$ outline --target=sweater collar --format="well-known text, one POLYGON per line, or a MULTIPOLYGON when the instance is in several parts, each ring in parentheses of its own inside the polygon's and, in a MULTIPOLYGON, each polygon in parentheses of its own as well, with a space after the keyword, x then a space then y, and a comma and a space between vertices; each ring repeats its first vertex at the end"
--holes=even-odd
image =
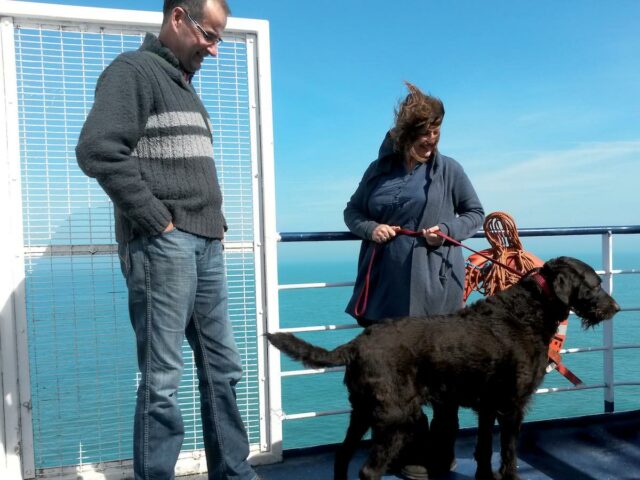
POLYGON ((183 70, 178 59, 172 51, 168 47, 164 46, 157 36, 151 33, 147 33, 140 48, 141 51, 147 51, 157 55, 166 61, 180 72, 187 83, 191 83, 194 73, 189 73, 183 70))

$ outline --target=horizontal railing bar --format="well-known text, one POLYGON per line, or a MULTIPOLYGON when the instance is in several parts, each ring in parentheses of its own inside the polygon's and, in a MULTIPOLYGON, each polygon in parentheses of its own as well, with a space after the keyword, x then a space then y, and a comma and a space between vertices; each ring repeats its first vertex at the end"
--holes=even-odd
MULTIPOLYGON (((283 372, 281 372, 281 377, 292 377, 344 371, 344 367, 334 367, 332 368, 314 369, 294 370, 283 372)), ((570 354, 590 352, 596 352, 608 350, 608 347, 582 347, 567 349, 563 349, 559 352, 562 354, 570 354)), ((352 326, 346 325, 341 328, 326 329, 282 329, 281 332, 286 332, 290 333, 314 331, 325 330, 332 330, 354 328, 361 328, 357 325, 352 326)), ((618 345, 613 347, 612 350, 635 349, 640 348, 640 344, 628 344, 626 345, 618 345)), ((310 328, 314 327, 306 327, 310 328)))
MULTIPOLYGON (((524 228, 518 230, 520 236, 530 237, 537 236, 566 236, 583 235, 622 234, 636 234, 640 233, 640 225, 631 225, 627 226, 604 226, 582 227, 577 227, 557 228, 553 227, 549 228, 524 228)), ((482 233, 480 236, 484 236, 482 233)))
MULTIPOLYGON (((360 326, 354 323, 355 324, 338 324, 322 325, 302 327, 298 327, 282 328, 278 330, 278 332, 289 333, 299 333, 338 330, 361 328, 360 326)), ((605 350, 607 348, 599 346, 597 347, 579 347, 568 349, 564 349, 559 352, 562 354, 569 354, 574 353, 605 350)), ((613 348, 640 348, 640 344, 632 344, 628 345, 617 346, 613 348)), ((640 308, 634 309, 622 309, 621 311, 623 312, 640 310, 640 308)))
MULTIPOLYGON (((551 228, 524 228, 518 230, 519 235, 523 237, 569 236, 583 235, 614 234, 635 234, 640 233, 640 225, 633 225, 629 226, 605 226, 583 227, 551 228)), ((353 240, 358 240, 359 238, 350 232, 342 231, 333 231, 329 232, 284 232, 279 234, 280 242, 286 243, 291 242, 320 241, 353 240)), ((484 238, 484 231, 479 231, 471 238, 484 238)))
POLYGON ((56 256, 79 255, 92 255, 117 254, 118 248, 116 244, 92 245, 89 244, 85 245, 49 245, 27 246, 24 249, 25 256, 35 257, 44 256, 56 256))
MULTIPOLYGON (((25 246, 24 251, 24 255, 28 257, 55 256, 98 255, 112 255, 117 254, 118 250, 117 244, 80 244, 76 245, 39 245, 25 246)), ((225 241, 225 251, 245 251, 250 252, 254 250, 254 246, 253 242, 241 242, 225 241)))
POLYGON ((615 345, 613 346, 613 350, 632 349, 640 348, 640 344, 625 344, 623 345, 615 345))
POLYGON ((291 333, 313 332, 318 331, 341 330, 350 329, 363 328, 356 324, 344 324, 340 325, 327 325, 317 326, 301 327, 283 328, 278 330, 278 332, 291 333))
POLYGON ((279 242, 283 243, 292 242, 319 241, 336 241, 355 240, 359 240, 360 238, 349 232, 340 231, 338 232, 287 232, 279 233, 279 242))
MULTIPOLYGON (((605 388, 606 384, 596 384, 592 385, 585 385, 574 387, 555 387, 540 389, 536 390, 535 394, 541 394, 561 392, 567 391, 584 390, 592 389, 605 388)), ((613 386, 640 386, 640 381, 621 381, 619 382, 613 382, 613 386)))
MULTIPOLYGON (((342 409, 336 410, 314 412, 306 412, 294 414, 284 414, 282 418, 285 420, 293 420, 317 417, 351 413, 351 409, 342 409)), ((601 389, 605 387, 605 384, 596 384, 592 385, 585 385, 574 387, 556 387, 544 388, 536 390, 535 394, 543 394, 582 390, 601 389)), ((640 385, 640 381, 635 382, 630 381, 628 382, 615 382, 613 386, 635 386, 640 385)))
MULTIPOLYGON (((326 282, 310 283, 290 284, 286 284, 278 285, 279 290, 311 289, 320 288, 350 287, 355 285, 355 281, 348 281, 344 282, 326 282)), ((614 274, 635 273, 640 273, 640 270, 636 271, 616 271, 614 270, 610 273, 614 274)), ((636 311, 640 310, 640 307, 633 307, 623 310, 625 311, 636 311)), ((605 273, 603 272, 596 272, 602 275, 605 273)))
POLYGON ((308 289, 315 288, 324 288, 339 287, 352 286, 356 283, 353 281, 348 282, 330 282, 310 283, 292 284, 288 284, 278 285, 278 290, 308 289))
MULTIPOLYGON (((278 289, 281 290, 308 289, 319 288, 324 288, 345 287, 352 286, 356 283, 353 281, 347 281, 343 282, 323 282, 309 283, 287 284, 278 285, 278 289)), ((631 270, 612 270, 610 273, 614 275, 621 274, 640 274, 640 270, 633 269, 631 270)), ((605 275, 604 271, 600 270, 595 272, 600 275, 605 275)), ((638 309, 639 307, 633 307, 634 309, 638 309)))
POLYGON ((346 414, 351 412, 351 409, 345 409, 343 410, 337 410, 317 412, 309 412, 305 413, 295 414, 287 415, 289 414, 284 414, 282 418, 284 420, 289 420, 304 419, 309 418, 326 416, 342 414, 346 414))
MULTIPOLYGON (((561 354, 568 354, 590 352, 595 352, 608 350, 610 348, 602 346, 596 347, 579 347, 559 350, 561 354)), ((613 345, 612 350, 630 349, 640 348, 640 344, 628 344, 626 345, 613 345)))
POLYGON ((589 352, 596 352, 601 351, 608 350, 608 348, 603 346, 599 346, 597 347, 577 347, 573 348, 563 349, 560 350, 560 354, 569 354, 589 352))
POLYGON ((344 371, 346 369, 343 367, 330 367, 332 368, 314 369, 300 370, 284 371, 280 373, 281 378, 286 377, 291 377, 308 375, 319 374, 344 371))
POLYGON ((570 391, 582 390, 597 389, 605 388, 606 384, 602 383, 603 384, 586 385, 567 387, 553 387, 537 389, 535 394, 541 394, 561 392, 570 391))
MULTIPOLYGON (((294 414, 283 414, 283 420, 292 420, 326 416, 350 413, 352 409, 343 409, 337 410, 315 412, 306 412, 294 414)), ((537 389, 535 394, 544 394, 583 390, 600 389, 605 388, 606 384, 594 384, 592 385, 586 385, 567 387, 553 387, 537 389)), ((617 387, 622 386, 640 386, 640 381, 620 381, 612 384, 617 387)))
POLYGON ((620 382, 614 382, 613 386, 640 386, 640 381, 622 381, 620 382))
MULTIPOLYGON (((85 245, 40 245, 25 247, 25 255, 58 255, 71 254, 75 255, 82 254, 92 255, 97 254, 110 254, 117 251, 117 244, 106 244, 96 245, 89 244, 85 245)), ((348 232, 293 232, 280 234, 280 242, 351 240, 358 240, 356 236, 348 232)), ((520 230, 521 235, 527 233, 531 236, 553 236, 570 235, 556 230, 550 231, 546 229, 531 229, 531 231, 520 230)), ((608 231, 602 227, 592 227, 592 230, 584 231, 572 231, 571 235, 583 235, 604 233, 608 231)), ((230 242, 224 246, 230 248, 253 248, 252 242, 234 243, 230 242)), ((610 272, 616 274, 640 274, 640 269, 615 269, 610 272)), ((633 227, 628 227, 626 231, 612 233, 640 233, 629 229, 633 227)), ((337 284, 328 284, 325 286, 349 286, 345 284, 339 283, 337 284)), ((482 238, 485 234, 479 233, 472 238, 482 238)), ((288 288, 313 288, 309 287, 289 286, 288 288)), ((604 274, 604 270, 596 270, 600 274, 604 274)), ((286 289, 288 286, 281 285, 280 289, 286 289)))
MULTIPOLYGON (((620 269, 612 269, 609 273, 616 275, 621 274, 636 274, 640 273, 640 269, 624 269, 626 270, 620 269)), ((595 270, 597 274, 602 275, 606 273, 608 273, 603 270, 595 270)))

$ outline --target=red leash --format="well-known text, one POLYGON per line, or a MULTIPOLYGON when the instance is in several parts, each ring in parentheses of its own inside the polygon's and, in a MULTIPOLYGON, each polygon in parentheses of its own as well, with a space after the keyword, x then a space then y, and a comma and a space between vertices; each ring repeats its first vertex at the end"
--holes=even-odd
POLYGON ((371 272, 378 246, 376 243, 372 252, 367 271, 365 278, 365 283, 357 298, 354 310, 356 317, 361 317, 366 310, 368 299, 370 276, 371 272))
POLYGON ((481 252, 475 250, 465 245, 440 231, 436 231, 435 233, 449 242, 461 247, 465 248, 498 265, 512 273, 522 277, 531 274, 531 278, 536 282, 547 296, 551 298, 553 296, 553 292, 547 283, 545 278, 541 275, 535 269, 530 272, 525 273, 517 270, 504 263, 501 262, 481 252))
MULTIPOLYGON (((380 244, 375 244, 370 258, 366 276, 365 277, 365 284, 356 301, 354 312, 357 317, 361 317, 366 310, 370 283, 370 276, 376 253, 380 244)), ((421 237, 422 233, 406 229, 396 230, 396 235, 400 234, 415 237, 421 237)))
MULTIPOLYGON (((377 250, 380 244, 376 244, 371 255, 363 288, 358 296, 354 310, 356 317, 362 316, 366 310, 370 285, 370 276, 377 250)), ((506 264, 499 261, 481 252, 475 250, 469 247, 438 230, 434 233, 450 243, 464 248, 504 268, 510 272, 524 278, 526 274, 515 269, 506 264)), ((535 273, 531 276, 548 296, 552 296, 552 292, 545 279, 539 274, 535 273)), ((423 237, 421 232, 405 229, 396 230, 396 235, 405 235, 413 237, 423 237)))
POLYGON ((457 246, 465 248, 478 255, 502 267, 510 272, 522 277, 526 274, 513 268, 508 265, 497 260, 481 252, 475 250, 465 245, 440 231, 436 231, 435 234, 450 242, 457 246))

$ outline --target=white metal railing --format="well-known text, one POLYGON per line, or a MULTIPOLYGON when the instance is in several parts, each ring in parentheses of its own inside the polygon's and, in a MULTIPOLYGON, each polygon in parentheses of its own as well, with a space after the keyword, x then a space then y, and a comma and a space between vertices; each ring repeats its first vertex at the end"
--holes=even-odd
MULTIPOLYGON (((608 321, 603 323, 603 345, 599 347, 575 347, 562 349, 561 353, 566 355, 589 352, 603 352, 604 363, 603 382, 579 386, 539 388, 535 393, 540 394, 585 390, 604 389, 604 412, 614 412, 614 388, 618 386, 640 386, 640 379, 628 381, 614 381, 614 351, 626 349, 640 349, 640 344, 614 344, 613 335, 614 321, 608 321)), ((613 269, 613 234, 640 234, 640 226, 629 227, 602 227, 551 229, 524 229, 520 231, 520 236, 534 236, 538 237, 564 235, 601 235, 603 269, 596 272, 602 277, 604 290, 613 293, 614 276, 625 274, 640 274, 640 269, 613 269)), ((326 233, 308 233, 280 234, 281 240, 286 242, 351 240, 356 239, 352 234, 334 232, 326 233)), ((284 328, 277 330, 282 332, 301 333, 361 328, 353 322, 352 324, 324 325, 284 328)), ((287 284, 277 285, 280 291, 296 289, 310 289, 354 286, 354 281, 349 282, 326 282, 287 284)), ((283 420, 296 420, 316 417, 349 413, 350 408, 334 410, 293 413, 280 412, 283 420)), ((280 378, 297 377, 343 371, 343 367, 293 370, 279 373, 280 378)), ((625 307, 622 311, 631 312, 640 311, 640 306, 625 307)), ((479 233, 475 237, 483 235, 479 233)))

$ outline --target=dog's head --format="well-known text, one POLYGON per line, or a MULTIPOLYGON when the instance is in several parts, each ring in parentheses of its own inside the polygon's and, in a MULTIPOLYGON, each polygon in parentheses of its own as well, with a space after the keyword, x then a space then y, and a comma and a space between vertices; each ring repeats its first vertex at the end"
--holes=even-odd
POLYGON ((611 296, 601 288, 601 280, 597 273, 587 264, 575 258, 563 256, 547 261, 540 271, 551 286, 556 297, 563 303, 574 311, 582 320, 583 327, 595 326, 602 321, 612 318, 621 308, 611 296))

